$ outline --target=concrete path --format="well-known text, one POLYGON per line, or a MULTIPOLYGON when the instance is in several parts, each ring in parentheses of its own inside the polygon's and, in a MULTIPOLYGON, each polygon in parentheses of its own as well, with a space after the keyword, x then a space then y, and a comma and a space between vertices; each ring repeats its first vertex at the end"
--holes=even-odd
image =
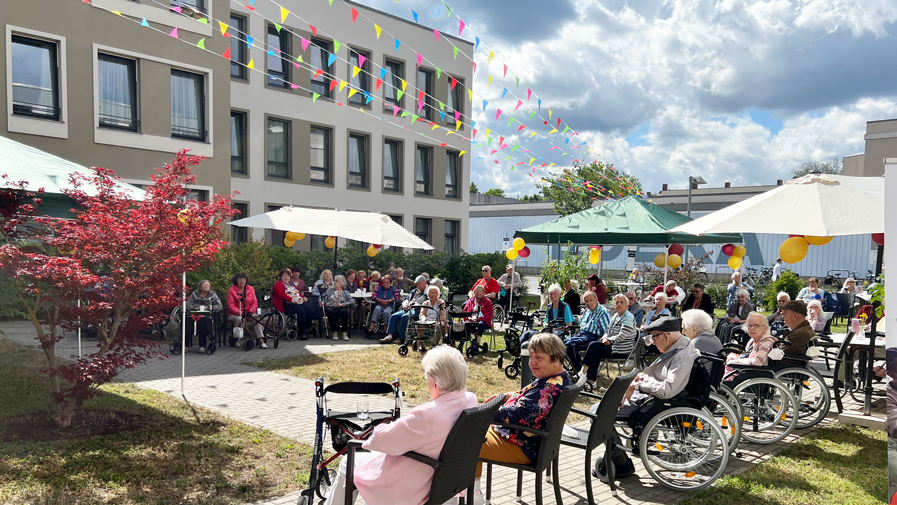
MULTIPOLYGON (((376 341, 357 336, 348 342, 316 339, 292 342, 283 339, 278 349, 244 351, 238 348, 222 347, 212 356, 190 353, 186 355, 185 397, 190 402, 219 412, 234 419, 270 430, 280 435, 311 443, 315 429, 314 381, 266 371, 243 364, 268 357, 278 358, 298 355, 357 350, 377 345, 376 341)), ((629 505, 675 503, 685 495, 660 486, 646 473, 639 459, 635 459, 636 475, 618 482, 619 495, 613 498, 607 485, 593 478, 596 503, 617 503, 629 505)), ((178 356, 168 360, 154 360, 121 374, 120 380, 180 397, 181 392, 181 360, 178 356)), ((584 452, 563 446, 560 458, 560 473, 564 504, 585 504, 584 452)), ((803 430, 772 446, 740 445, 741 458, 731 458, 727 470, 729 474, 744 471, 809 432, 803 430)), ((493 503, 497 505, 516 504, 516 473, 497 468, 493 478, 493 503)), ((0 328, 6 338, 23 344, 36 346, 30 322, 2 322, 0 328)), ((58 345, 58 355, 67 358, 78 354, 77 339, 70 335, 58 345)), ((523 503, 535 503, 533 477, 528 473, 524 478, 523 503)), ((256 505, 284 505, 296 502, 298 495, 294 494, 260 502, 256 505)), ((387 409, 392 405, 389 399, 377 398, 371 400, 371 410, 387 409)), ((544 503, 554 503, 553 491, 547 483, 544 487, 544 503)), ((331 406, 339 410, 354 410, 354 403, 342 405, 333 401, 331 406)), ((97 344, 86 338, 82 343, 82 352, 88 352, 97 344)), ((837 417, 834 412, 820 426, 827 425, 837 417)), ((876 410, 884 412, 883 402, 876 410)), ((850 408, 856 408, 849 399, 850 408)))

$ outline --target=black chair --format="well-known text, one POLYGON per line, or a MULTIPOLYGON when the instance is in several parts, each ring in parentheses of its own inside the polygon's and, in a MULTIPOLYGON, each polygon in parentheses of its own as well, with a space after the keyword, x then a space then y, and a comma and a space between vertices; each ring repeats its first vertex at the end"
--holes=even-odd
MULTIPOLYGON (((474 484, 478 458, 486 433, 498 410, 505 400, 505 395, 499 394, 491 401, 480 406, 464 410, 461 414, 448 435, 438 459, 436 460, 412 451, 403 455, 434 468, 434 473, 428 499, 424 505, 441 505, 466 489, 469 504, 473 503, 474 484)), ((347 457, 346 494, 345 505, 352 505, 354 492, 356 488, 354 484, 354 458, 356 449, 364 443, 360 440, 353 440, 349 442, 347 457)))
POLYGON ((552 465, 554 476, 553 483, 557 505, 562 505, 562 500, 558 476, 558 458, 562 431, 570 410, 579 394, 582 386, 578 386, 574 384, 566 387, 559 397, 552 410, 544 430, 539 430, 515 424, 505 424, 497 425, 535 434, 541 437, 537 460, 533 464, 525 465, 489 460, 481 457, 480 461, 487 465, 486 502, 491 501, 492 464, 517 469, 517 499, 519 502, 522 492, 523 471, 535 473, 535 493, 537 505, 543 505, 542 490, 542 471, 550 470, 552 465))
MULTIPOLYGON (((581 392, 584 396, 600 400, 600 403, 596 405, 597 409, 594 414, 575 408, 570 410, 591 419, 590 429, 572 428, 578 434, 574 437, 561 436, 561 444, 585 450, 585 478, 588 502, 590 505, 595 504, 591 478, 592 451, 602 444, 605 444, 605 461, 611 461, 613 449, 614 430, 615 416, 628 388, 638 373, 639 369, 634 369, 626 376, 618 375, 607 389, 603 397, 587 392, 581 392)), ((616 486, 613 473, 614 469, 613 465, 608 465, 609 480, 612 494, 616 495, 616 486)))

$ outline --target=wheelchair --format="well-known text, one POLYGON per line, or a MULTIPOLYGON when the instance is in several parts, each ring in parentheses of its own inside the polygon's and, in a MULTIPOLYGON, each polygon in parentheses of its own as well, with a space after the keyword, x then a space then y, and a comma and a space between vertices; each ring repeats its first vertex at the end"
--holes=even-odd
MULTIPOLYGON (((385 329, 388 324, 388 317, 385 323, 382 320, 372 321, 375 306, 373 301, 364 301, 369 304, 369 308, 365 322, 365 333, 368 338, 376 338, 376 335, 381 333, 381 328, 385 335, 385 329), (373 322, 373 332, 371 328, 373 322)), ((391 302, 392 310, 391 314, 395 313, 401 306, 401 301, 396 300, 396 301, 391 302)))
POLYGON ((828 416, 831 405, 831 394, 821 374, 808 364, 821 353, 819 349, 811 339, 805 356, 788 355, 778 362, 774 362, 772 366, 775 372, 774 378, 788 386, 795 398, 798 407, 796 429, 806 429, 816 425, 828 416))
MULTIPOLYGON (((171 341, 169 344, 169 350, 172 355, 179 355, 183 352, 182 343, 182 335, 183 321, 181 309, 181 305, 177 305, 172 309, 167 326, 169 335, 171 335, 171 341)), ((204 317, 208 317, 212 319, 211 324, 211 333, 206 337, 207 341, 204 352, 208 355, 214 354, 217 349, 218 333, 218 324, 215 324, 221 311, 215 311, 204 317)), ((190 338, 194 338, 198 339, 197 334, 190 338)), ((189 317, 194 317, 192 313, 189 317)), ((198 319, 193 319, 198 322, 198 319)), ((198 340, 196 344, 198 347, 198 340)))
POLYGON ((365 440, 371 436, 375 426, 401 418, 402 394, 398 377, 391 383, 345 382, 324 386, 324 380, 321 376, 315 383, 316 401, 316 428, 309 481, 309 488, 301 492, 299 503, 311 505, 315 494, 321 499, 326 499, 336 474, 336 470, 326 467, 331 463, 338 460, 346 451, 350 440, 365 440), (378 412, 370 411, 366 419, 359 419, 357 412, 347 412, 333 411, 327 406, 327 393, 342 395, 377 395, 392 394, 394 398, 394 406, 391 410, 378 412), (323 443, 329 430, 334 454, 325 460, 323 443))
POLYGON ((398 348, 398 354, 401 356, 407 356, 409 347, 415 351, 422 350, 441 341, 444 333, 444 326, 445 322, 438 317, 433 321, 421 321, 414 317, 419 310, 430 307, 424 305, 411 305, 408 309, 411 313, 405 335, 405 341, 398 348))
POLYGON ((517 307, 508 317, 509 326, 506 330, 504 334, 505 349, 499 351, 497 365, 500 370, 503 370, 507 378, 514 379, 518 377, 521 371, 521 354, 520 337, 523 332, 532 329, 534 321, 541 317, 542 312, 538 311, 529 314, 521 307, 517 307), (506 351, 511 359, 511 363, 504 367, 504 354, 506 351))
POLYGON ((468 321, 469 318, 477 314, 474 312, 464 311, 456 306, 450 304, 447 308, 447 316, 449 319, 448 330, 443 339, 443 343, 455 347, 470 360, 482 351, 484 353, 488 351, 488 344, 478 345, 476 341, 476 327, 478 323, 475 321, 468 321))

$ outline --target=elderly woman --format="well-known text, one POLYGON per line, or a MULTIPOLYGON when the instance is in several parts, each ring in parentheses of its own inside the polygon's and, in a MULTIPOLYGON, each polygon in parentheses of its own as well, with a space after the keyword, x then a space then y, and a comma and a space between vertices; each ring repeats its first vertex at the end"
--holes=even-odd
POLYGON ((783 312, 782 312, 784 305, 791 301, 790 295, 786 291, 782 291, 777 294, 776 299, 777 305, 768 317, 767 319, 771 328, 775 323, 783 321, 783 312))
POLYGON ((646 314, 643 325, 641 326, 640 330, 644 332, 647 325, 662 317, 671 315, 670 310, 667 308, 668 298, 665 293, 657 293, 654 297, 654 307, 646 314))
MULTIPOLYGON (((459 351, 449 346, 436 346, 423 357, 421 362, 431 401, 416 407, 396 421, 378 425, 362 447, 371 452, 355 454, 354 482, 366 505, 421 504, 427 502, 434 472, 433 468, 403 456, 407 452, 412 451, 434 459, 439 457, 449 433, 463 410, 477 406, 476 396, 466 391, 468 372, 466 361, 459 351)), ((342 458, 325 505, 343 505, 345 501, 346 458, 342 458)))
POLYGON ((366 272, 363 270, 358 270, 357 273, 357 280, 358 284, 361 289, 366 289, 367 287, 366 276, 366 272))
MULTIPOLYGON (((533 382, 518 392, 506 393, 507 399, 494 418, 494 425, 490 427, 480 453, 480 459, 520 464, 530 464, 537 460, 541 438, 515 429, 512 425, 520 425, 543 430, 551 414, 552 409, 565 387, 571 384, 570 378, 563 367, 566 351, 563 341, 555 335, 548 333, 541 333, 534 336, 529 343, 529 365, 534 378, 533 382)), ((477 466, 476 479, 480 478, 482 471, 482 464, 477 466)), ((479 480, 474 487, 479 489, 479 480)))
POLYGON ((827 323, 827 320, 823 312, 822 306, 819 300, 812 300, 807 305, 808 315, 807 313, 806 319, 814 331, 823 331, 827 323))
POLYGON ((737 297, 738 290, 745 289, 750 293, 754 292, 754 288, 745 283, 742 282, 742 276, 741 272, 737 271, 731 275, 731 283, 727 287, 728 295, 727 302, 727 306, 729 306, 734 302, 737 297))
POLYGON ((628 311, 628 298, 623 294, 616 294, 613 299, 614 313, 610 320, 609 329, 606 335, 599 340, 593 341, 588 344, 585 356, 582 361, 580 376, 585 375, 590 383, 595 383, 602 359, 625 359, 631 352, 635 346, 638 333, 635 326, 634 316, 628 311))
MULTIPOLYGON (((300 333, 301 340, 307 340, 308 336, 306 327, 307 319, 306 309, 303 305, 307 300, 291 283, 292 273, 290 269, 284 268, 278 273, 279 280, 275 282, 272 291, 272 304, 274 308, 295 320, 296 331, 300 333)), ((267 348, 263 340, 262 348, 267 348)))
POLYGON ((349 319, 350 312, 354 307, 355 303, 349 292, 345 289, 346 281, 345 277, 341 276, 337 276, 333 281, 333 288, 328 296, 324 298, 325 310, 333 334, 332 339, 338 340, 340 331, 344 341, 348 341, 349 319))
MULTIPOLYGON (((690 309, 682 313, 682 333, 689 338, 695 348, 703 353, 714 354, 718 354, 722 349, 721 343, 714 333, 713 326, 713 318, 704 311, 697 309, 690 309)), ((708 369, 712 368, 712 362, 707 361, 708 369)))
POLYGON ((576 291, 574 282, 565 279, 564 284, 564 293, 563 300, 570 308, 572 315, 580 315, 581 309, 580 307, 581 303, 581 297, 576 291))
MULTIPOLYGON (((440 335, 444 335, 448 330, 447 316, 446 311, 446 302, 440 298, 441 292, 440 288, 436 286, 430 286, 426 288, 427 300, 422 304, 427 308, 422 308, 418 319, 422 322, 431 321, 442 325, 441 331, 437 331, 437 340, 433 343, 438 343, 438 339, 440 335)), ((423 352, 427 349, 421 344, 418 349, 423 352)))
POLYGON ((800 300, 807 303, 815 299, 822 299, 824 295, 823 291, 819 287, 818 279, 814 277, 808 278, 808 285, 800 291, 795 300, 800 300))
POLYGON ((364 283, 368 291, 375 293, 379 287, 381 276, 380 271, 372 271, 370 276, 366 279, 364 283))
MULTIPOLYGON (((187 312, 200 311, 220 311, 222 308, 222 304, 218 294, 211 290, 210 280, 205 279, 200 281, 186 303, 187 312)), ((212 334, 212 321, 211 317, 200 317, 198 321, 189 316, 185 318, 186 328, 186 346, 185 353, 192 345, 192 336, 198 333, 200 346, 199 353, 205 353, 206 339, 212 334)))
POLYGON ((629 276, 628 281, 630 283, 634 283, 643 284, 644 280, 640 273, 640 271, 637 267, 634 268, 629 276))
POLYGON ((743 328, 750 338, 743 353, 739 355, 734 353, 729 355, 726 360, 726 383, 729 387, 734 389, 737 385, 751 377, 750 373, 736 371, 730 365, 740 365, 764 366, 768 365, 768 356, 777 341, 769 332, 769 328, 766 316, 758 312, 751 311, 747 316, 743 328))
POLYGON ((485 296, 485 287, 479 283, 473 290, 474 296, 466 301, 462 309, 465 312, 472 312, 476 314, 472 318, 477 321, 476 334, 477 345, 480 345, 482 335, 487 330, 492 329, 493 309, 492 301, 485 296))
MULTIPOLYGON (((246 319, 243 317, 248 314, 255 314, 258 308, 258 303, 254 288, 248 285, 248 277, 245 273, 241 272, 235 275, 232 280, 233 285, 229 290, 226 298, 227 302, 228 320, 232 322, 234 329, 241 328, 245 331, 245 325, 246 319)), ((257 339, 260 343, 264 343, 264 337, 262 325, 258 324, 253 324, 253 328, 257 339)), ((237 338, 232 338, 231 342, 231 346, 235 346, 237 338)))
POLYGON ((602 305, 606 304, 607 300, 607 290, 606 286, 603 282, 600 277, 595 274, 591 274, 587 279, 587 290, 594 292, 597 296, 598 302, 602 305))
POLYGON ((857 285, 856 279, 851 278, 847 278, 844 285, 839 292, 847 294, 861 294, 863 291, 861 287, 857 285))
POLYGON ((747 290, 740 290, 737 294, 737 298, 728 308, 723 320, 721 320, 716 329, 716 334, 720 340, 725 346, 732 338, 736 330, 740 329, 745 321, 748 314, 753 310, 747 290))
POLYGON ((369 337, 375 330, 376 324, 379 320, 386 326, 393 311, 393 302, 399 300, 400 294, 398 290, 391 285, 391 279, 387 276, 383 276, 379 278, 379 286, 376 292, 373 294, 371 302, 374 306, 371 317, 371 322, 367 332, 369 337))
POLYGON ((714 306, 713 302, 709 296, 705 296, 705 285, 697 282, 693 287, 692 292, 686 299, 683 305, 682 310, 699 309, 705 312, 712 317, 714 317, 714 306))
MULTIPOLYGON (((555 283, 548 286, 548 301, 545 312, 545 318, 544 322, 546 325, 563 317, 564 327, 569 327, 573 324, 574 320, 571 309, 561 298, 561 288, 559 284, 555 283)), ((523 332, 520 337, 520 344, 525 343, 541 331, 533 329, 523 332)))

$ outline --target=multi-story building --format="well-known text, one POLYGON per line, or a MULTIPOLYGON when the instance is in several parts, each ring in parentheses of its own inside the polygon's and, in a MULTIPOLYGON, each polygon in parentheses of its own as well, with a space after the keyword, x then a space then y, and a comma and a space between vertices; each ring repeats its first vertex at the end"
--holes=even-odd
MULTIPOLYGON (((253 12, 235 2, 231 4, 230 25, 238 37, 232 38, 232 58, 266 70, 268 75, 234 64, 231 71, 232 185, 240 194, 234 201, 247 216, 287 206, 382 212, 440 250, 456 252, 467 247, 469 156, 461 156, 462 137, 432 130, 430 123, 456 130, 455 109, 461 113, 460 133, 469 132, 471 103, 465 87, 473 82, 470 58, 455 58, 447 37, 467 55, 472 56, 474 45, 442 33, 438 43, 432 30, 355 3, 302 3, 300 18, 289 15, 281 27, 281 8, 270 2, 257 2, 253 12), (409 118, 394 117, 394 105, 419 115, 425 121, 412 124, 409 118), (318 76, 303 65, 294 65, 298 58, 326 71, 318 76), (424 108, 418 107, 419 90, 425 92, 424 108), (353 8, 361 13, 356 22, 351 22, 353 8), (248 38, 268 44, 248 46, 248 38), (413 132, 432 133, 429 138, 413 132), (361 90, 348 97, 349 90, 361 90), (437 62, 429 65, 423 57, 437 62), (420 66, 416 54, 423 55, 420 66)), ((296 248, 323 248, 324 237, 312 237, 296 244, 296 248)), ((267 232, 270 242, 282 242, 282 232, 267 232)))

